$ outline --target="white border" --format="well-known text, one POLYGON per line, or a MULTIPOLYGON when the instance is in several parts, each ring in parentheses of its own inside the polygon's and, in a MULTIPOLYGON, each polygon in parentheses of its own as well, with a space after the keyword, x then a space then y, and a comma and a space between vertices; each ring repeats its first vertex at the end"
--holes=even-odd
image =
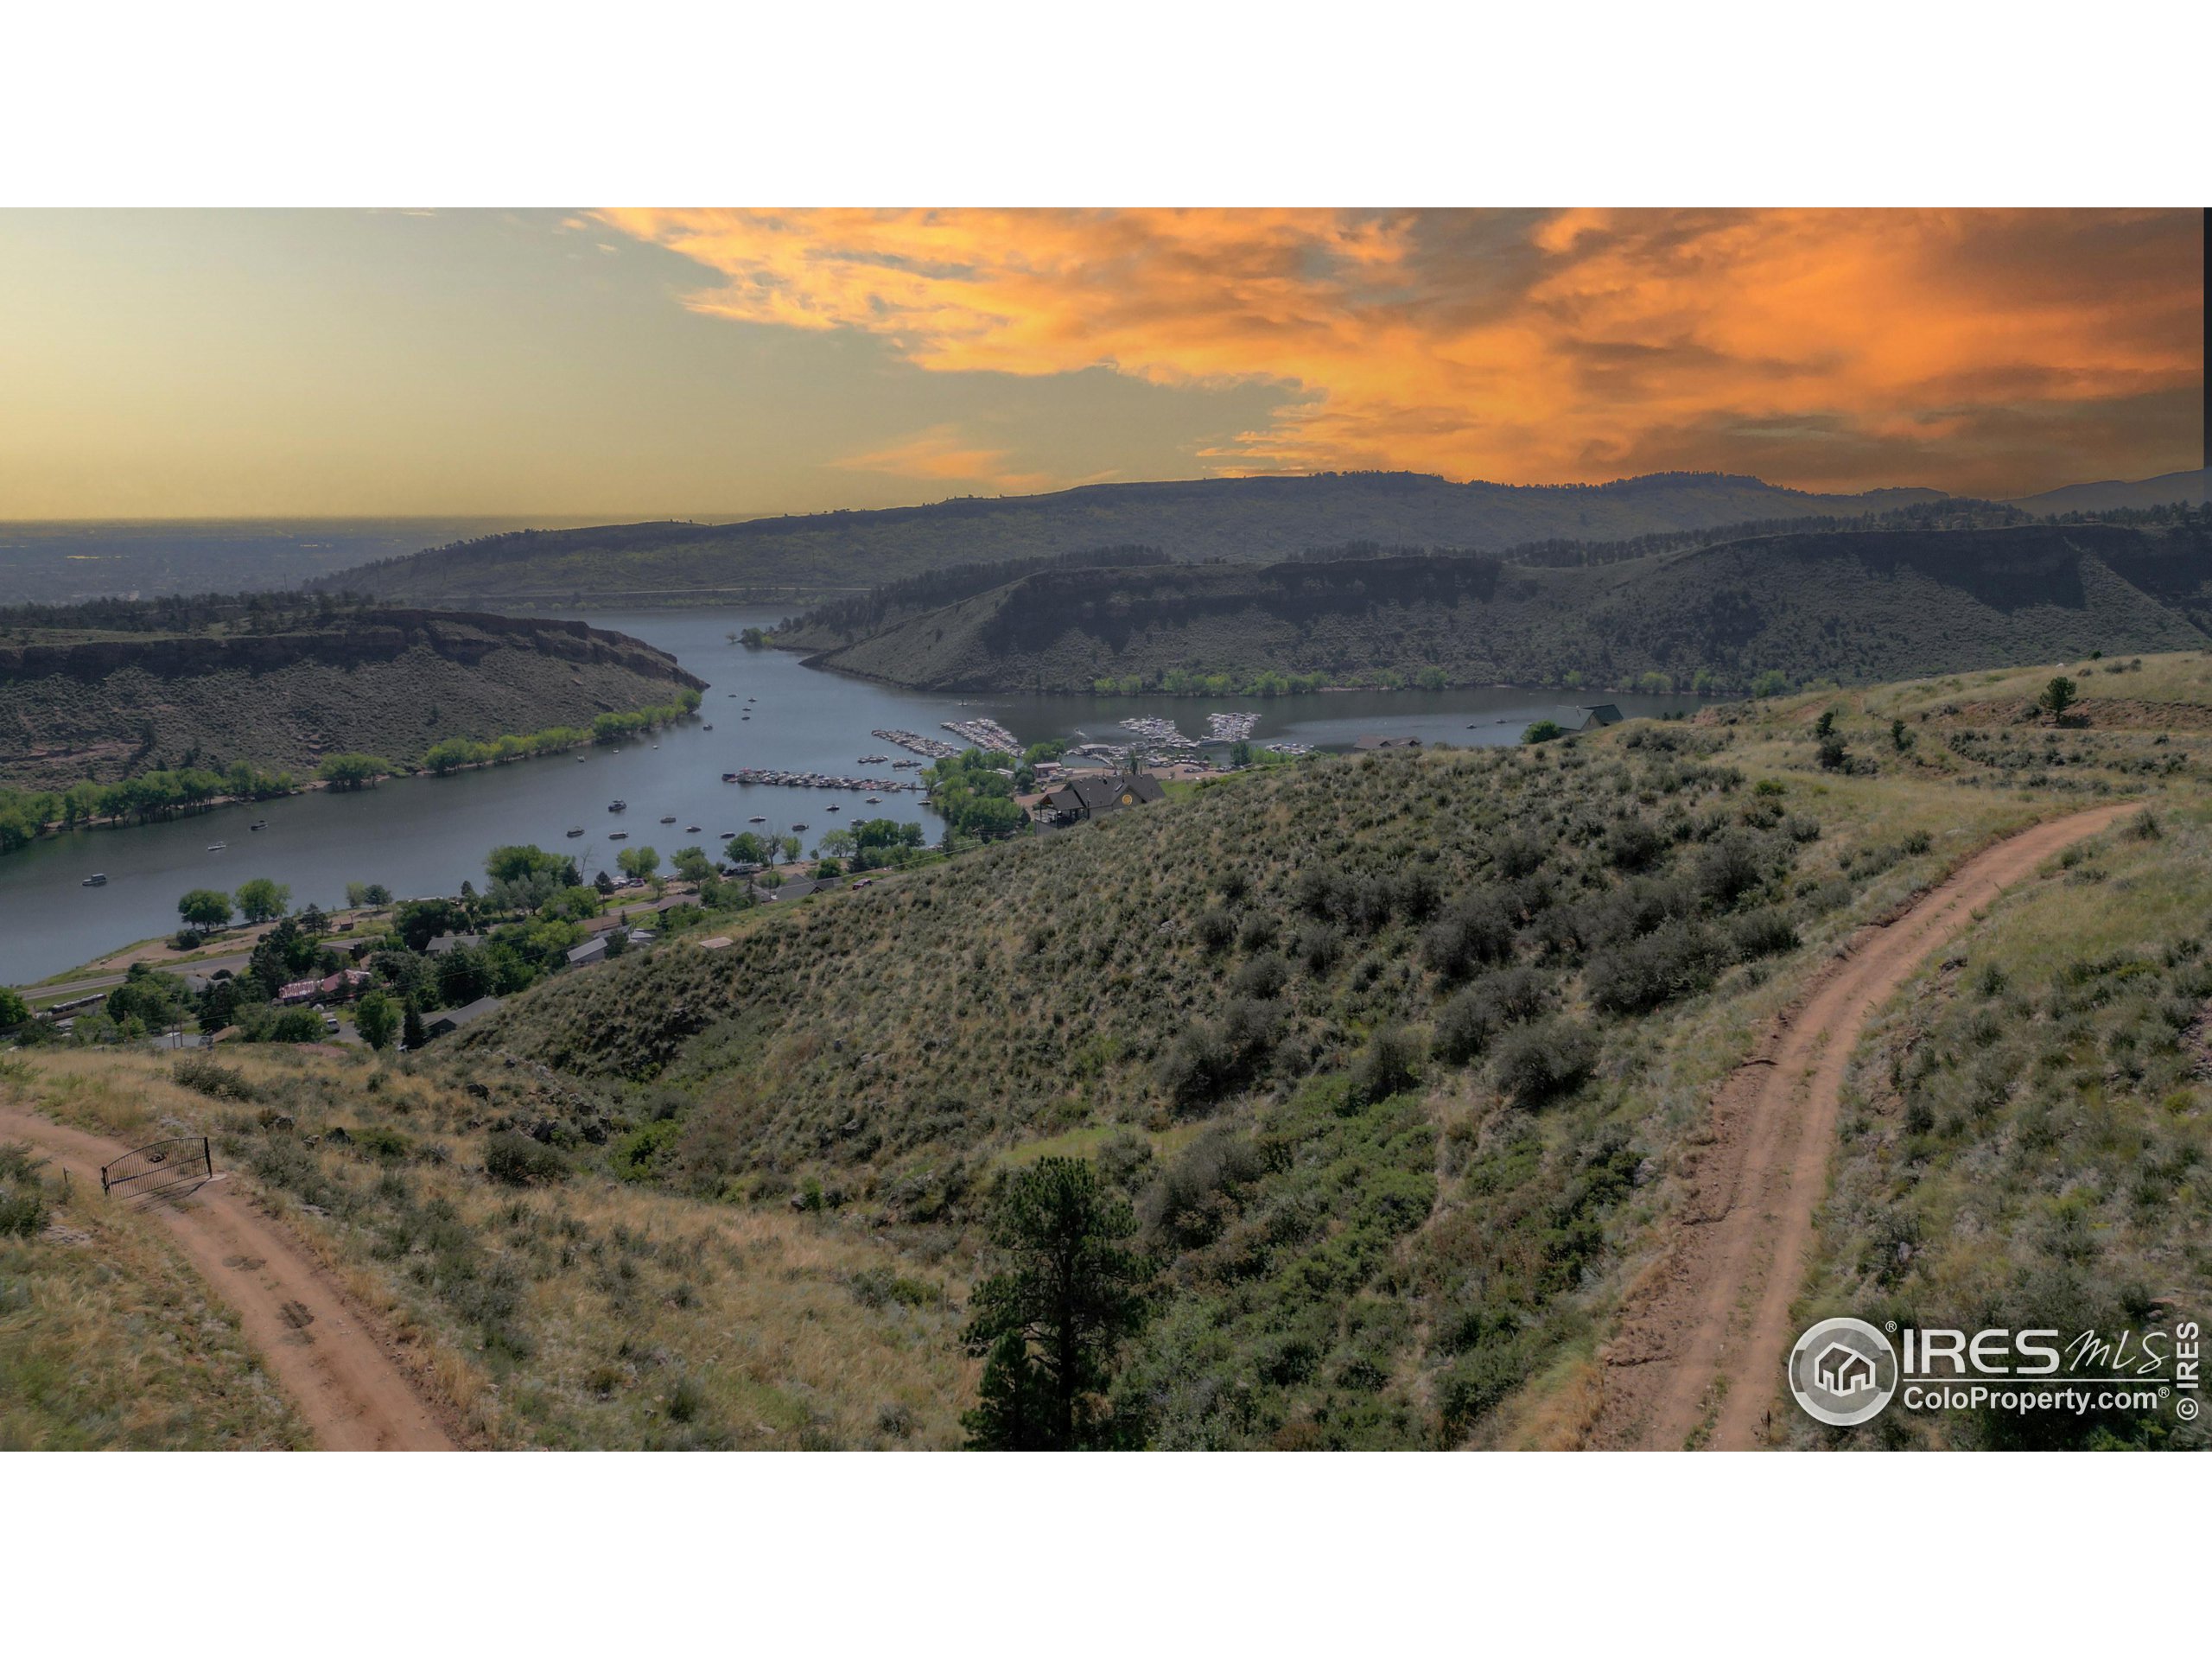
POLYGON ((2212 193, 2196 77, 2212 54, 2207 10, 2131 1, 2099 7, 1876 0, 1839 10, 1717 0, 1539 5, 1130 0, 1111 7, 1050 8, 1002 0, 811 4, 399 0, 307 6, 267 0, 113 0, 99 6, 18 6, 0 24, 0 203, 22 206, 612 205, 2201 205, 2212 193))

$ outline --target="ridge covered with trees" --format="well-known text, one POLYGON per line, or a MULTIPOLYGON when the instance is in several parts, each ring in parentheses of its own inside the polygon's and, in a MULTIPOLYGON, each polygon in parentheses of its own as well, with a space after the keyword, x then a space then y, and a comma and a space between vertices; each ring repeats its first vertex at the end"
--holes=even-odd
POLYGON ((1479 553, 1364 550, 1345 559, 1040 571, 814 655, 810 662, 901 684, 944 691, 1160 690, 1304 676, 1334 683, 1524 684, 1716 692, 1769 691, 1825 681, 1846 683, 2063 657, 2091 650, 2187 649, 2212 631, 2212 508, 2144 515, 2145 522, 2005 524, 1988 527, 1796 531, 1613 562, 1530 566, 1479 553))

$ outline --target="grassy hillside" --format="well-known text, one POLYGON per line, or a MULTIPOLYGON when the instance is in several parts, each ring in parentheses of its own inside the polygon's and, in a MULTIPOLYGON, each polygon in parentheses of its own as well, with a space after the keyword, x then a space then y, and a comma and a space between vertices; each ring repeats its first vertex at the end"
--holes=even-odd
POLYGON ((1662 474, 1593 486, 1511 486, 1402 474, 1367 474, 1095 486, 1043 496, 957 499, 913 508, 791 516, 722 525, 666 523, 507 534, 364 566, 322 579, 321 584, 414 603, 480 605, 511 609, 617 599, 633 603, 697 604, 702 597, 801 601, 953 565, 1035 557, 1138 543, 1182 559, 1278 560, 1308 547, 1363 541, 1489 550, 1555 537, 1608 539, 1770 518, 1872 512, 1936 495, 1934 491, 1883 491, 1856 497, 1807 494, 1724 474, 1662 474))
POLYGON ((2204 1305, 2212 1274, 2194 1192, 2208 1142, 2201 932, 2212 796, 2212 658, 2198 653, 2076 665, 2080 701, 2059 722, 2031 708, 2051 665, 1734 706, 1518 751, 1334 757, 1229 777, 1116 818, 731 918, 544 983, 420 1056, 378 1059, 251 1052, 180 1089, 157 1058, 80 1050, 28 1053, 8 1087, 84 1121, 198 1122, 437 1358, 480 1437, 498 1445, 950 1445, 977 1379, 958 1337, 993 1256, 983 1229, 1011 1175, 1047 1155, 1083 1157, 1133 1206, 1154 1280, 1150 1322, 1120 1357, 1110 1392, 1128 1437, 1160 1446, 1575 1444, 1589 1427, 1614 1309, 1695 1154, 1713 1090, 1831 950, 1993 837, 2093 800, 2139 796, 2151 810, 2000 905, 1959 962, 1901 999, 1866 1056, 1813 1300, 1974 1311, 2059 1281, 2088 1309, 2204 1305))
POLYGON ((664 654, 629 638, 572 623, 448 613, 277 602, 245 611, 221 605, 186 610, 187 626, 169 626, 170 606, 111 604, 60 612, 15 611, 0 619, 0 783, 46 790, 188 766, 219 771, 229 762, 311 774, 321 757, 364 751, 410 763, 442 738, 485 739, 590 723, 595 715, 670 703, 701 683, 664 654))
MULTIPOLYGON (((0 1143, 0 1451, 285 1449, 307 1444, 301 1425, 238 1333, 237 1319, 220 1306, 152 1222, 78 1184, 67 1188, 22 1146, 0 1143)), ((20 1085, 30 1070, 16 1062, 0 1076, 0 1093, 20 1085)))
POLYGON ((903 621, 812 660, 899 683, 947 690, 1092 690, 1100 681, 1157 688, 1172 672, 1319 675, 1338 683, 1440 673, 1450 683, 1557 683, 1571 671, 1590 686, 1627 687, 1656 675, 1676 689, 1749 690, 1769 674, 1789 684, 1866 682, 2105 651, 2181 650, 2202 641, 2212 620, 2212 518, 2174 525, 2026 525, 1996 529, 1790 533, 1595 568, 1530 568, 1478 556, 1422 556, 1273 565, 1046 570, 903 621))

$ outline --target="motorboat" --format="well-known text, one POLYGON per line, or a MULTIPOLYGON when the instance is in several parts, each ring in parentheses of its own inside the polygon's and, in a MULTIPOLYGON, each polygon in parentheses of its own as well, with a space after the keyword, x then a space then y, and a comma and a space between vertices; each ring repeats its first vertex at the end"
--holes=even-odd
POLYGON ((791 830, 795 832, 804 832, 809 828, 805 823, 796 823, 791 825, 791 830))
POLYGON ((223 841, 210 844, 207 849, 209 853, 225 850, 227 843, 223 841))
POLYGON ((840 805, 833 804, 827 806, 826 810, 831 813, 840 812, 842 809, 840 805))
POLYGON ((701 826, 695 824, 686 827, 685 833, 690 834, 698 834, 702 832, 701 826))
POLYGON ((626 810, 626 801, 618 798, 610 802, 607 810, 611 812, 619 813, 626 810))
POLYGON ((871 795, 867 798, 867 803, 872 804, 880 804, 880 798, 876 796, 871 795))
POLYGON ((580 838, 587 832, 581 827, 572 827, 565 832, 567 838, 580 838))
POLYGON ((609 839, 613 841, 624 841, 629 838, 628 833, 617 831, 610 834, 609 839))
POLYGON ((748 818, 748 823, 754 824, 765 823, 766 821, 764 816, 755 816, 748 818))
POLYGON ((84 879, 79 885, 88 887, 105 886, 108 882, 108 876, 105 874, 94 874, 84 879))
POLYGON ((669 824, 676 822, 676 815, 669 815, 660 817, 659 822, 664 824, 669 824))
POLYGON ((258 832, 267 829, 266 820, 252 822, 248 827, 250 831, 258 832))

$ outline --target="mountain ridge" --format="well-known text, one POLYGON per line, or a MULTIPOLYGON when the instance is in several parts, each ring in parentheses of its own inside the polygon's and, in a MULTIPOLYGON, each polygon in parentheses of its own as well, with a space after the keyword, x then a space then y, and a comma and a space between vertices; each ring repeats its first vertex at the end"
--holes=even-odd
POLYGON ((774 517, 715 525, 667 521, 570 530, 517 531, 355 568, 316 580, 319 589, 365 591, 390 600, 505 605, 615 599, 695 603, 703 597, 788 598, 851 589, 949 564, 1065 553, 1109 545, 1143 543, 1187 561, 1221 557, 1260 563, 1313 547, 1360 541, 1493 550, 1557 536, 1610 540, 1661 531, 1712 528, 1754 518, 1870 514, 1943 496, 1936 490, 1887 489, 1853 495, 1820 495, 1726 474, 1658 474, 1596 485, 1455 484, 1430 474, 1365 472, 1094 485, 1030 497, 959 498, 925 505, 774 517))
POLYGON ((1628 686, 1662 676, 1670 690, 1746 690, 1770 674, 1792 683, 1869 681, 2105 651, 2201 649, 2212 620, 2212 525, 2164 531, 2092 524, 1977 530, 1789 532, 1587 568, 1508 565, 1488 556, 1425 554, 1332 562, 1042 570, 808 658, 810 664, 935 691, 1026 691, 1166 689, 1177 671, 1248 683, 1270 674, 1370 684, 1440 670, 1446 683, 1628 686))

